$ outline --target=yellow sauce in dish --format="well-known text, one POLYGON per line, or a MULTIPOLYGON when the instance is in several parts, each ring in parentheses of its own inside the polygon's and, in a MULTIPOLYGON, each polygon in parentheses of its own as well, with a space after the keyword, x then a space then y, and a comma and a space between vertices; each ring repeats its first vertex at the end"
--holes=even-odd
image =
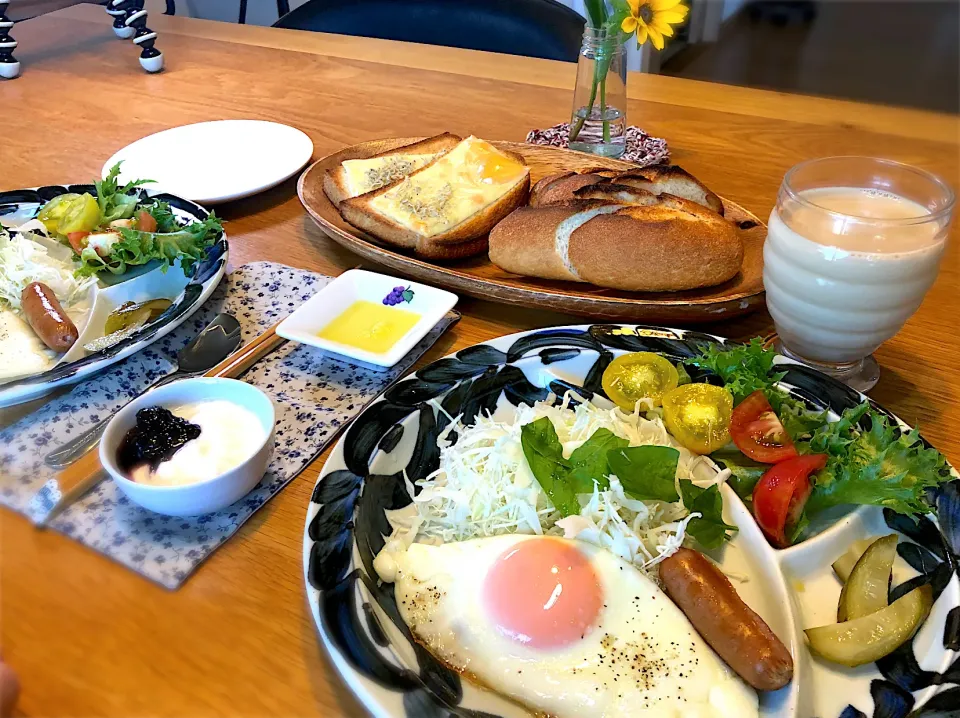
POLYGON ((422 316, 410 311, 364 300, 357 300, 318 332, 318 336, 323 339, 349 346, 376 354, 386 353, 414 327, 422 316))

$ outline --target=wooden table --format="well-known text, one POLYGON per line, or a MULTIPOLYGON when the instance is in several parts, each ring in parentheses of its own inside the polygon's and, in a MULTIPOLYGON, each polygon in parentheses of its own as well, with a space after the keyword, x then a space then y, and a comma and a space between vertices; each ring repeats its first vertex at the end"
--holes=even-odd
MULTIPOLYGON (((4 120, 0 138, 0 189, 89 180, 115 150, 144 135, 179 124, 225 118, 275 119, 300 127, 314 139, 317 158, 354 142, 385 136, 432 135, 446 130, 493 139, 522 140, 527 130, 567 119, 575 70, 570 64, 434 47, 152 16, 167 63, 166 72, 152 77, 140 71, 135 48, 114 38, 103 8, 81 5, 16 26, 23 77, 0 84, 4 120)), ((320 648, 306 602, 301 565, 301 536, 310 492, 322 464, 321 458, 259 512, 180 589, 171 593, 66 538, 33 529, 22 517, 0 510, 0 614, 4 657, 20 674, 25 687, 19 710, 31 716, 330 716, 362 714, 331 670, 320 648)), ((785 170, 804 158, 837 154, 882 155, 929 168, 958 186, 958 118, 637 74, 629 80, 630 121, 669 141, 675 159, 716 190, 765 218, 785 170)), ((919 422, 928 437, 955 461, 960 460, 960 372, 956 370, 960 347, 960 247, 953 241, 938 282, 920 311, 878 354, 884 375, 872 395, 911 422, 919 422)), ((359 262, 324 236, 304 213, 291 180, 270 192, 217 209, 227 219, 233 266, 267 258, 335 275, 359 262)), ((505 333, 574 320, 568 316, 514 309, 465 298, 459 306, 465 317, 425 358, 431 361, 453 350, 505 333)), ((769 317, 762 314, 711 329, 740 338, 770 329, 769 317)))

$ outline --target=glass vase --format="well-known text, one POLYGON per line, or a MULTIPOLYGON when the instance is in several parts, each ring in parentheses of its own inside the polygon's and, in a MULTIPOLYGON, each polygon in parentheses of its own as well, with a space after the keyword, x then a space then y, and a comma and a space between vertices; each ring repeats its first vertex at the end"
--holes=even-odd
POLYGON ((587 25, 584 31, 582 47, 580 52, 570 128, 569 145, 571 149, 608 157, 619 157, 625 150, 626 108, 626 51, 618 32, 608 33, 602 28, 594 28, 587 25))

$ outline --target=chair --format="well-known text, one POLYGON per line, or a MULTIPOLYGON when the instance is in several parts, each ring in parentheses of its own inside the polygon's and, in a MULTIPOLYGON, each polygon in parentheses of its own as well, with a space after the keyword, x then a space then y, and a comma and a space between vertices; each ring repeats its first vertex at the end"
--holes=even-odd
POLYGON ((364 0, 310 0, 277 20, 275 27, 350 35, 471 49, 565 61, 577 61, 585 20, 577 12, 553 0, 364 0))

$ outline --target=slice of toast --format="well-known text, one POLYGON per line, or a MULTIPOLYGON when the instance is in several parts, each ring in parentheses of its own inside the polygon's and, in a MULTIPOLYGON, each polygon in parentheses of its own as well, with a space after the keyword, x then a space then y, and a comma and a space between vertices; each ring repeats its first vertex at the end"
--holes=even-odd
POLYGON ((529 171, 521 155, 500 150, 482 140, 470 136, 448 152, 406 177, 380 189, 342 202, 339 210, 346 221, 389 244, 413 250, 418 255, 435 259, 453 259, 486 252, 486 235, 497 222, 526 201, 529 190, 529 171))
POLYGON ((337 168, 325 172, 323 186, 326 196, 338 207, 343 200, 376 190, 394 182, 424 166, 461 142, 462 138, 450 133, 445 133, 373 155, 369 157, 343 161, 337 168))

